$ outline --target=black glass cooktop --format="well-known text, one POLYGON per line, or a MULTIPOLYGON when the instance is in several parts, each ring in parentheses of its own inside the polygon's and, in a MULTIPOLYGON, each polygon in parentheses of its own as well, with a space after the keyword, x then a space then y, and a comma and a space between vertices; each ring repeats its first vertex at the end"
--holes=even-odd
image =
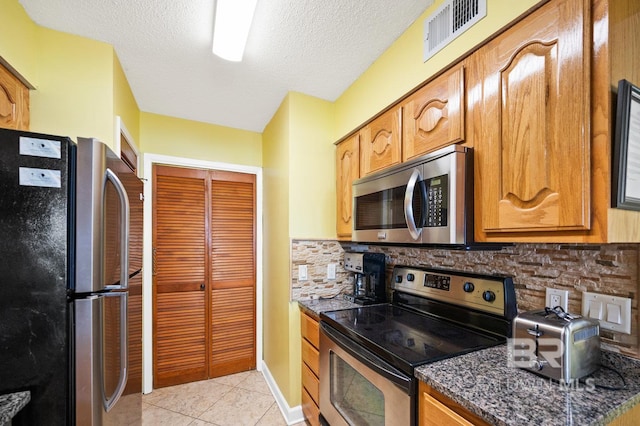
POLYGON ((325 312, 321 314, 321 320, 361 344, 374 353, 402 369, 407 371, 407 364, 412 368, 424 364, 492 346, 504 342, 504 340, 462 327, 448 321, 417 313, 404 308, 389 304, 368 306, 344 310, 325 312))

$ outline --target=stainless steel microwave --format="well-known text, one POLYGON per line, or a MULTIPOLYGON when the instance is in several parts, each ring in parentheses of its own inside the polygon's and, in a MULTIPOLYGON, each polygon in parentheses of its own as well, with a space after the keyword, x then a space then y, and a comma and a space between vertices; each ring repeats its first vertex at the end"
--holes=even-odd
POLYGON ((352 238, 354 242, 450 245, 470 245, 473 237, 473 149, 454 144, 411 161, 357 180, 353 184, 353 208, 354 214, 352 238))

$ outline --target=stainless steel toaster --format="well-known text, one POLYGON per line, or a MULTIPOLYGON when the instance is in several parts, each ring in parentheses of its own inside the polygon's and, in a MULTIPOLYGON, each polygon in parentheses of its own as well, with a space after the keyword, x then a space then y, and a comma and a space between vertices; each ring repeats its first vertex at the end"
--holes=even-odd
POLYGON ((569 383, 588 375, 597 370, 600 364, 600 351, 599 322, 591 319, 566 313, 559 308, 552 309, 547 308, 540 310, 527 312, 519 314, 513 321, 513 339, 509 344, 510 356, 510 361, 516 366, 564 383, 569 383))

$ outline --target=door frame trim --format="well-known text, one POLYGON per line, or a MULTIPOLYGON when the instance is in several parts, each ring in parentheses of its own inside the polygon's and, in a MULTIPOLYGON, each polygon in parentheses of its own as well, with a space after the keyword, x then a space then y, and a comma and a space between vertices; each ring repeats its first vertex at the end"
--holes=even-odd
POLYGON ((262 359, 263 337, 262 333, 263 301, 262 293, 263 277, 263 270, 262 266, 263 256, 262 220, 263 212, 262 204, 263 196, 263 190, 262 167, 242 165, 155 154, 144 153, 143 157, 144 171, 144 188, 143 259, 143 393, 147 394, 153 391, 153 342, 152 269, 152 209, 153 203, 152 172, 154 164, 236 172, 256 175, 256 367, 258 371, 262 371, 262 359))

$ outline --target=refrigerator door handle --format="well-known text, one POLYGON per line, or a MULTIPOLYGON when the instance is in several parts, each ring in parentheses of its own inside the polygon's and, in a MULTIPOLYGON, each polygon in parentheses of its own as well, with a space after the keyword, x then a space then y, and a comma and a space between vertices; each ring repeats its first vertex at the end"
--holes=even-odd
POLYGON ((128 270, 129 264, 129 249, 128 245, 129 239, 129 232, 130 212, 128 197, 123 184, 114 172, 110 169, 106 169, 105 178, 105 186, 106 184, 106 179, 112 182, 120 199, 121 215, 122 220, 121 225, 120 249, 121 251, 121 276, 119 285, 107 285, 106 288, 113 289, 127 289, 129 276, 128 270))
MULTIPOLYGON (((120 371, 118 383, 111 396, 105 395, 104 382, 103 378, 103 404, 106 412, 109 412, 119 400, 124 391, 127 381, 128 349, 128 336, 127 332, 128 328, 128 293, 124 292, 119 292, 115 293, 110 293, 105 296, 120 297, 120 371)), ((104 354, 102 351, 101 356, 101 365, 104 365, 104 354)))

